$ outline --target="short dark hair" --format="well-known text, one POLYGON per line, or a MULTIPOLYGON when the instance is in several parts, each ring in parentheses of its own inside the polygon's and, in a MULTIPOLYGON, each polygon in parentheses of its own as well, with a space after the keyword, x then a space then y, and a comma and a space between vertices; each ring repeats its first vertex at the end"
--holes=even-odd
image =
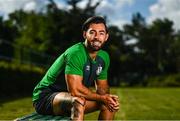
POLYGON ((84 23, 82 27, 82 31, 87 31, 88 30, 90 25, 93 23, 98 24, 99 23, 103 23, 105 27, 107 34, 108 32, 108 30, 105 19, 103 17, 99 16, 93 16, 89 18, 84 22, 84 23))

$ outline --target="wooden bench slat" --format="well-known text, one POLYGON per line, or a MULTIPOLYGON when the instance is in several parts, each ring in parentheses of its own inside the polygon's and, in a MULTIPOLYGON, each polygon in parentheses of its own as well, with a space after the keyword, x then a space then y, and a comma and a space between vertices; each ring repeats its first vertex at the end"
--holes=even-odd
POLYGON ((31 118, 29 119, 35 120, 39 119, 43 119, 43 115, 39 115, 41 114, 34 116, 31 118))
POLYGON ((30 119, 35 116, 39 114, 35 113, 32 113, 32 114, 27 115, 17 119, 18 120, 22 120, 20 119, 25 120, 30 119))
POLYGON ((26 121, 30 120, 28 121, 33 120, 54 120, 52 121, 61 120, 69 120, 70 118, 71 117, 60 116, 46 115, 42 115, 35 112, 35 113, 30 114, 22 117, 21 118, 17 118, 16 121, 28 120, 26 121))

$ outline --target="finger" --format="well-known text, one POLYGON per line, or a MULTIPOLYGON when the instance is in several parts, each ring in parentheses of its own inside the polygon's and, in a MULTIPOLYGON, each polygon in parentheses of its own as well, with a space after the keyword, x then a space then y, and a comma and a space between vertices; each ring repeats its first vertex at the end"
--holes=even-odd
POLYGON ((115 105, 116 105, 116 103, 111 97, 108 102, 108 104, 115 105))
POLYGON ((114 110, 113 106, 109 106, 109 111, 114 112, 114 110))
POLYGON ((111 95, 112 99, 116 101, 119 101, 119 97, 115 95, 111 95))
POLYGON ((119 103, 119 100, 117 99, 112 99, 117 103, 119 103))
POLYGON ((119 101, 115 101, 117 106, 118 105, 120 104, 119 101))
POLYGON ((119 102, 115 100, 112 100, 114 101, 109 103, 112 104, 114 106, 118 106, 119 104, 119 102))
POLYGON ((116 95, 110 94, 110 96, 114 98, 118 98, 118 96, 116 95))
POLYGON ((117 106, 114 106, 113 109, 115 110, 117 110, 121 107, 117 106))
POLYGON ((119 106, 120 102, 119 100, 115 100, 116 104, 118 104, 119 106))
POLYGON ((117 109, 112 112, 116 112, 120 109, 117 109))
POLYGON ((112 108, 110 109, 114 111, 119 109, 120 105, 119 107, 119 102, 114 105, 115 104, 109 104, 109 107, 112 108))
POLYGON ((115 96, 111 97, 116 100, 119 100, 119 97, 118 96, 114 97, 115 96))
POLYGON ((107 106, 107 107, 110 112, 112 112, 112 109, 110 105, 107 106))
POLYGON ((120 109, 118 107, 114 108, 111 107, 110 111, 112 112, 116 112, 120 109))
POLYGON ((112 96, 111 98, 114 100, 112 101, 119 102, 119 98, 116 97, 118 96, 114 97, 112 96))
POLYGON ((109 105, 109 108, 113 111, 120 109, 119 108, 119 104, 115 105, 117 106, 111 105, 109 105))
POLYGON ((116 104, 112 106, 117 107, 119 106, 119 103, 116 103, 116 104))
POLYGON ((109 107, 109 109, 113 112, 117 112, 119 109, 119 107, 109 107))
POLYGON ((117 95, 116 97, 112 96, 113 99, 119 101, 119 97, 117 95))
POLYGON ((114 104, 109 104, 109 107, 114 107, 114 104))

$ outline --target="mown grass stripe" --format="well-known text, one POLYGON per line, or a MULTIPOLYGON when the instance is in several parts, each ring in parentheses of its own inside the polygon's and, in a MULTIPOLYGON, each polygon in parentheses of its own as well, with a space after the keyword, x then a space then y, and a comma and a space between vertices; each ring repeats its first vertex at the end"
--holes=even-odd
POLYGON ((24 120, 31 119, 33 117, 39 115, 36 113, 31 113, 33 114, 27 115, 17 120, 24 120))

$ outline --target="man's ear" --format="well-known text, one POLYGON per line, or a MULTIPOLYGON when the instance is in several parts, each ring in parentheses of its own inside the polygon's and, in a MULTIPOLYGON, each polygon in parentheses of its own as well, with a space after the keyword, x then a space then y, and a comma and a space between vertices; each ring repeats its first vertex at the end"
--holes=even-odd
POLYGON ((107 41, 109 37, 109 34, 107 32, 106 36, 105 41, 107 41))
POLYGON ((86 39, 86 31, 83 31, 83 38, 86 39))

